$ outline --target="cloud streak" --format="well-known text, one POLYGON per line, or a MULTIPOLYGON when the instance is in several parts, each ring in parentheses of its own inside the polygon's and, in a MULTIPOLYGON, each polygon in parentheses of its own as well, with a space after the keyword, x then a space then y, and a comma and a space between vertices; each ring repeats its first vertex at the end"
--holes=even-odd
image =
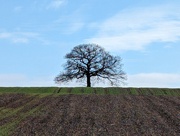
POLYGON ((57 9, 61 7, 65 2, 64 0, 53 0, 47 7, 47 9, 57 9))
MULTIPOLYGON (((179 88, 180 78, 180 74, 166 73, 137 73, 139 74, 129 75, 128 74, 128 79, 127 81, 128 85, 124 87, 151 87, 170 88, 179 88)), ((52 76, 41 77, 35 78, 31 78, 25 75, 21 74, 0 74, 0 86, 5 86, 9 87, 18 86, 54 86, 65 87, 69 87, 86 86, 86 84, 84 83, 79 83, 74 81, 70 82, 67 84, 61 84, 59 85, 54 83, 54 77, 52 76)), ((99 87, 109 87, 110 85, 105 81, 104 83, 94 84, 94 86, 99 87)))
POLYGON ((122 11, 118 13, 112 17, 106 20, 100 24, 98 24, 98 28, 97 32, 94 36, 90 38, 85 40, 86 42, 91 43, 95 43, 99 44, 109 50, 117 51, 128 50, 142 50, 152 43, 155 42, 176 42, 180 40, 180 14, 178 14, 180 10, 178 6, 166 5, 162 5, 164 6, 152 7, 138 8, 130 10, 129 9, 122 11))
POLYGON ((180 84, 180 74, 164 73, 138 73, 140 74, 128 75, 128 86, 133 87, 156 87, 169 88, 167 87, 172 88, 178 88, 180 87, 179 82, 180 84))
POLYGON ((33 39, 38 37, 40 35, 38 33, 28 32, 1 32, 0 35, 0 39, 5 39, 10 41, 14 43, 29 43, 30 39, 33 39))
POLYGON ((0 74, 0 86, 9 87, 21 86, 22 87, 29 87, 38 86, 36 87, 40 86, 39 87, 43 86, 41 87, 46 86, 55 86, 55 84, 53 80, 53 77, 47 76, 48 77, 44 77, 32 78, 22 74, 0 74))

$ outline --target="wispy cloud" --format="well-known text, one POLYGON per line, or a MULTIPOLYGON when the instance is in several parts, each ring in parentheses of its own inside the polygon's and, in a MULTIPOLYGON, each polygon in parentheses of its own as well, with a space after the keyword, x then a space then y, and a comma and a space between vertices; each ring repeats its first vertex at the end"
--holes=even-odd
POLYGON ((76 32, 77 32, 83 28, 84 24, 83 22, 70 22, 68 25, 67 29, 63 32, 66 34, 72 34, 76 32))
POLYGON ((49 76, 45 77, 41 77, 35 78, 29 77, 25 75, 21 74, 0 74, 0 86, 5 86, 9 87, 18 86, 24 87, 23 86, 31 87, 32 85, 32 87, 35 86, 55 86, 55 84, 53 80, 54 77, 49 76))
MULTIPOLYGON (((168 73, 140 73, 136 74, 128 74, 128 80, 125 82, 128 83, 124 85, 122 84, 123 87, 153 87, 170 88, 179 88, 180 86, 180 74, 168 73)), ((58 86, 73 87, 82 86, 86 86, 86 82, 79 82, 71 81, 73 82, 69 82, 66 84, 61 84, 58 86)), ((104 82, 96 83, 92 81, 93 86, 96 87, 111 87, 111 86, 108 81, 105 80, 104 82)))
POLYGON ((10 41, 14 43, 28 43, 30 40, 31 39, 37 38, 39 35, 38 33, 28 32, 1 32, 0 35, 0 39, 5 39, 10 41))
MULTIPOLYGON (((153 87, 172 88, 178 88, 180 87, 179 82, 180 84, 180 74, 166 73, 138 73, 140 74, 128 75, 128 79, 127 81, 128 85, 125 87, 153 87)), ((86 83, 78 83, 74 81, 70 82, 67 84, 61 84, 59 85, 54 83, 54 77, 52 76, 41 77, 35 78, 29 77, 25 75, 21 74, 0 74, 0 86, 54 86, 69 87, 86 86, 86 83)), ((110 87, 110 85, 105 81, 104 83, 95 84, 92 86, 101 87, 110 87)))
POLYGON ((133 87, 162 87, 167 88, 165 87, 179 88, 180 86, 180 74, 163 73, 138 73, 140 74, 128 75, 128 86, 133 87))
POLYGON ((47 9, 57 9, 61 7, 65 2, 65 0, 54 0, 50 3, 49 4, 47 7, 47 9))
POLYGON ((11 34, 6 32, 2 32, 4 33, 0 33, 0 39, 5 39, 11 37, 11 34))
POLYGON ((109 50, 115 50, 113 51, 122 50, 141 50, 143 49, 150 44, 154 42, 175 42, 180 40, 180 14, 180 10, 178 6, 176 5, 162 5, 164 6, 150 7, 146 7, 133 9, 129 9, 122 11, 118 13, 112 17, 99 24, 98 25, 98 29, 96 35, 95 35, 91 38, 85 40, 86 42, 99 44, 103 46, 109 50))
POLYGON ((28 43, 29 41, 29 39, 27 38, 14 38, 12 39, 13 43, 28 43))

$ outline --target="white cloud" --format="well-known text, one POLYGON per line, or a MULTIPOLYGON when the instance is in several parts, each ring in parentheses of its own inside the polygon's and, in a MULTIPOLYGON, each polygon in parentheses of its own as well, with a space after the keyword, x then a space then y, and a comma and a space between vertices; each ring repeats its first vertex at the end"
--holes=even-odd
POLYGON ((0 74, 0 86, 15 86, 22 85, 21 81, 22 82, 23 80, 23 83, 26 79, 27 78, 23 75, 19 74, 0 74))
POLYGON ((0 74, 0 86, 9 87, 18 86, 22 86, 22 87, 26 86, 29 87, 38 86, 36 87, 41 86, 56 86, 53 80, 53 77, 45 77, 31 78, 25 75, 21 74, 0 74))
POLYGON ((13 43, 28 43, 30 41, 26 38, 14 38, 12 39, 13 43))
MULTIPOLYGON (((123 85, 122 83, 122 87, 149 87, 166 88, 180 88, 180 74, 168 73, 140 73, 132 75, 127 75, 128 80, 125 82, 128 84, 123 85)), ((66 84, 61 84, 58 86, 65 87, 73 87, 82 86, 86 86, 86 81, 78 83, 79 82, 71 81, 73 82, 69 82, 66 84)), ((101 82, 97 84, 93 83, 93 80, 92 82, 92 86, 95 87, 111 87, 111 86, 108 81, 101 82)))
POLYGON ((9 40, 14 43, 27 43, 31 40, 30 39, 38 38, 39 34, 30 32, 4 32, 0 33, 0 39, 4 39, 9 40))
POLYGON ((138 73, 140 74, 128 75, 128 86, 131 87, 156 87, 169 88, 173 87, 171 88, 179 88, 180 86, 180 74, 176 74, 162 73, 138 73))
POLYGON ((95 43, 99 44, 103 46, 109 50, 117 51, 118 50, 141 50, 143 49, 150 44, 154 42, 175 42, 180 40, 180 14, 180 10, 178 6, 172 5, 163 5, 165 6, 139 8, 130 10, 125 10, 120 12, 114 16, 106 20, 102 23, 98 25, 98 30, 97 34, 93 37, 85 40, 85 42, 91 43, 95 43))
POLYGON ((0 33, 0 39, 5 39, 11 37, 11 34, 6 32, 2 32, 4 33, 0 33))
POLYGON ((53 0, 47 7, 47 9, 57 9, 61 7, 63 3, 64 5, 65 1, 63 0, 53 0))
MULTIPOLYGON (((160 73, 138 73, 140 74, 128 75, 128 79, 127 81, 128 85, 124 87, 148 87, 175 88, 179 88, 180 86, 180 74, 176 74, 160 73)), ((8 86, 6 87, 20 86, 24 87, 25 86, 52 86, 67 87, 71 87, 86 86, 86 83, 80 83, 73 81, 66 84, 61 84, 59 85, 54 83, 54 77, 52 76, 33 78, 29 77, 25 75, 19 74, 0 74, 0 86, 8 86)), ((93 86, 98 87, 108 87, 110 86, 107 81, 103 82, 105 83, 93 84, 93 86)))

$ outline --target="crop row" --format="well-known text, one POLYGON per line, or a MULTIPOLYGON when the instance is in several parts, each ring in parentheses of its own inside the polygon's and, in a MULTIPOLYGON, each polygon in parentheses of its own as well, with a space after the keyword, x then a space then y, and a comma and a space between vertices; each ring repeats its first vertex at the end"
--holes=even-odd
POLYGON ((39 97, 40 94, 35 94, 31 95, 27 94, 9 93, 4 94, 0 94, 0 118, 0 135, 12 135, 16 136, 21 135, 81 135, 180 135, 180 115, 179 117, 180 109, 180 98, 176 96, 161 96, 127 95, 63 95, 49 94, 43 97, 39 97))

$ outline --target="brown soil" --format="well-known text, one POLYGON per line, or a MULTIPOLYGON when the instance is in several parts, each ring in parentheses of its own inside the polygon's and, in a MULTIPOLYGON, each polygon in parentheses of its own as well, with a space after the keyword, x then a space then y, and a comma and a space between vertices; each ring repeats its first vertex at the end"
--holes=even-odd
MULTIPOLYGON (((7 106, 8 107, 19 107, 26 103, 23 108, 18 112, 27 112, 34 108, 39 107, 38 111, 22 120, 16 127, 12 134, 12 135, 16 136, 21 135, 29 135, 33 136, 38 135, 43 135, 50 136, 48 135, 77 136, 83 136, 88 135, 93 136, 108 136, 131 135, 135 136, 138 135, 180 135, 180 97, 156 96, 142 96, 120 95, 117 96, 113 95, 64 95, 53 97, 55 96, 49 96, 42 98, 38 98, 20 95, 8 94, 9 95, 0 96, 1 99, 0 104, 1 107, 7 106)), ((4 119, 3 122, 7 119, 9 122, 14 116, 4 119)))

